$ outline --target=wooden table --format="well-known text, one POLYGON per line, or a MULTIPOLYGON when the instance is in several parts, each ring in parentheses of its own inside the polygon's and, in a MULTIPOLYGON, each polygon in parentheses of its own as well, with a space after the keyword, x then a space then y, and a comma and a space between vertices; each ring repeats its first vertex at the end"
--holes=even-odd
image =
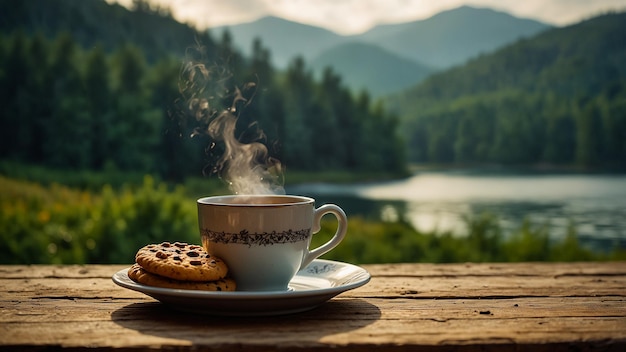
POLYGON ((111 279, 112 274, 126 266, 120 265, 50 266, 0 266, 0 350, 43 350, 66 348, 145 350, 151 349, 253 351, 283 350, 288 351, 303 350, 371 351, 378 349, 388 351, 462 351, 516 349, 543 351, 572 350, 626 350, 626 262, 586 263, 455 264, 451 265, 413 264, 364 265, 372 275, 371 282, 360 288, 342 294, 311 311, 285 316, 249 318, 231 318, 196 315, 175 311, 147 296, 115 285, 111 279))

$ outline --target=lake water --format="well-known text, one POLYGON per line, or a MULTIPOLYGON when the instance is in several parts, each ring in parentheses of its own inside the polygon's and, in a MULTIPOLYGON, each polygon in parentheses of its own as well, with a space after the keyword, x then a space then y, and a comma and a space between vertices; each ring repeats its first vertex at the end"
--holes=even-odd
POLYGON ((594 250, 606 250, 617 247, 626 248, 626 175, 584 175, 490 174, 457 171, 453 172, 421 172, 407 179, 381 183, 344 185, 326 184, 309 184, 287 187, 286 191, 291 194, 307 195, 316 198, 316 204, 333 203, 340 205, 348 215, 358 215, 371 219, 390 221, 403 217, 419 230, 428 231, 450 231, 461 236, 465 234, 466 226, 463 217, 487 212, 496 214, 505 233, 518 229, 525 219, 535 226, 547 226, 551 237, 557 239, 564 237, 570 226, 575 226, 581 243, 594 250))

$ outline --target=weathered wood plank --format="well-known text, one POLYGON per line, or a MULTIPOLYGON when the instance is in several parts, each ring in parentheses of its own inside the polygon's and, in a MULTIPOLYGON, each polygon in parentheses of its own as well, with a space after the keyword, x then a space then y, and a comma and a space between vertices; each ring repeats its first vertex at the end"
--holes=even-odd
MULTIPOLYGON (((361 299, 344 295, 336 298, 320 308, 300 317, 304 319, 329 320, 377 319, 382 317, 386 319, 429 319, 437 321, 444 321, 458 319, 493 319, 544 318, 551 319, 580 317, 597 317, 626 318, 626 298, 606 297, 542 298, 496 299, 448 299, 444 300, 422 299, 361 299)), ((133 314, 128 318, 152 320, 164 310, 171 311, 169 307, 160 304, 146 296, 135 299, 74 299, 68 300, 47 298, 24 301, 0 301, 0 323, 14 324, 19 323, 32 323, 43 321, 63 323, 70 322, 108 320, 113 312, 133 314), (58 309, 64 306, 71 309, 58 309)), ((167 313, 184 317, 184 313, 173 311, 167 313)))
POLYGON ((543 296, 557 296, 561 297, 574 296, 598 296, 609 295, 626 296, 626 276, 604 277, 592 277, 588 276, 580 277, 571 276, 551 277, 535 277, 531 279, 520 277, 495 276, 488 279, 470 276, 460 277, 453 276, 442 278, 374 277, 369 284, 358 291, 359 295, 367 297, 387 297, 408 296, 428 298, 443 298, 468 297, 485 298, 543 296))
MULTIPOLYGON (((471 276, 425 277, 373 277, 369 284, 352 292, 353 297, 383 297, 458 298, 462 297, 489 298, 501 298, 553 296, 562 297, 573 296, 617 296, 626 297, 626 275, 624 276, 584 276, 536 277, 531 280, 525 277, 493 276, 487 280, 471 276)), ((122 289, 113 283, 110 278, 88 278, 0 279, 0 297, 7 295, 14 297, 58 297, 95 298, 118 297, 138 297, 133 291, 122 289)))
POLYGON ((425 277, 436 276, 474 276, 478 277, 487 276, 528 276, 532 277, 541 276, 551 277, 596 275, 597 276, 626 275, 626 262, 585 262, 563 263, 524 262, 520 263, 474 263, 452 264, 372 264, 364 266, 371 274, 378 277, 395 276, 421 276, 425 277))
POLYGON ((122 265, 8 265, 0 266, 0 279, 23 279, 46 278, 103 278, 110 277, 119 270, 129 267, 132 264, 124 264, 122 265))
MULTIPOLYGON (((375 264, 361 265, 375 277, 396 276, 424 277, 457 276, 541 276, 551 277, 595 275, 599 276, 626 275, 626 262, 577 262, 573 263, 475 263, 453 264, 429 264, 425 263, 411 264, 375 264)), ((18 265, 0 266, 0 278, 28 278, 63 277, 70 278, 109 277, 119 270, 130 266, 131 264, 113 265, 18 265)))
POLYGON ((54 322, 35 322, 1 325, 0 345, 14 345, 25 343, 48 345, 61 344, 68 347, 88 346, 92 347, 187 346, 191 344, 198 346, 237 346, 244 342, 248 345, 280 346, 288 348, 296 345, 309 347, 359 345, 372 347, 378 345, 459 345, 512 343, 517 344, 532 344, 565 342, 572 343, 587 341, 625 343, 626 318, 564 317, 558 319, 532 318, 501 319, 497 318, 436 320, 432 319, 389 319, 384 315, 377 319, 358 319, 348 320, 314 319, 300 315, 272 318, 239 320, 196 316, 172 316, 171 312, 153 315, 154 319, 137 319, 128 312, 113 311, 111 320, 93 321, 71 321, 61 324, 54 322))

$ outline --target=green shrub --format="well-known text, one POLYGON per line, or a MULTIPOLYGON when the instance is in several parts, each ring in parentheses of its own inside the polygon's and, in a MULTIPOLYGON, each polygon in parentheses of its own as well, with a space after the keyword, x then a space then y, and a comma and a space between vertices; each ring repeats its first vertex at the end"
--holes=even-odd
POLYGON ((1 252, 9 254, 1 256, 2 263, 80 263, 86 260, 85 248, 90 245, 82 235, 80 229, 96 201, 95 197, 91 193, 72 190, 55 184, 46 187, 33 183, 8 179, 0 176, 0 245, 1 252))
POLYGON ((169 191, 164 183, 156 184, 152 177, 146 177, 140 187, 125 187, 121 192, 114 192, 110 186, 104 186, 101 192, 95 194, 85 191, 78 191, 54 184, 48 187, 28 182, 11 180, 0 176, 0 251, 8 254, 1 257, 0 262, 13 264, 60 263, 128 263, 133 261, 137 249, 148 243, 166 241, 183 241, 199 243, 195 206, 184 194, 183 188, 169 191))
MULTIPOLYGON (((542 226, 533 227, 526 220, 522 226, 511 234, 505 237, 496 217, 490 214, 483 214, 466 218, 468 236, 460 236, 450 232, 439 233, 435 232, 427 233, 418 232, 410 224, 401 221, 392 223, 370 222, 358 217, 350 217, 347 236, 339 246, 322 258, 358 263, 388 263, 411 262, 448 263, 459 262, 508 262, 531 261, 579 261, 602 260, 624 260, 626 251, 616 250, 607 255, 593 252, 581 246, 572 227, 567 237, 562 241, 551 241, 546 227, 542 226)), ((313 237, 312 247, 316 247, 328 240, 336 228, 336 221, 323 219, 321 232, 313 237)))
POLYGON ((109 187, 105 187, 102 192, 101 201, 94 209, 88 222, 90 226, 86 228, 85 234, 94 240, 96 244, 88 258, 88 262, 97 263, 125 263, 132 262, 137 249, 149 243, 158 243, 164 241, 177 241, 195 243, 200 243, 197 225, 196 205, 186 197, 182 188, 178 188, 172 192, 168 191, 166 185, 162 183, 156 184, 151 177, 147 176, 140 188, 126 187, 123 191, 116 193, 109 187))

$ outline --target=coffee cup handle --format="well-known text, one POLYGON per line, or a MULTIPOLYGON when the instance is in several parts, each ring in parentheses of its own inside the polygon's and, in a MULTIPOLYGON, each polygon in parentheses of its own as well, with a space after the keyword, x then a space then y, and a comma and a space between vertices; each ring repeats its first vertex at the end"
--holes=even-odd
POLYGON ((334 214, 338 221, 338 226, 334 236, 329 241, 313 250, 311 250, 305 255, 301 264, 300 269, 304 268, 308 265, 315 259, 328 252, 334 248, 342 241, 345 236, 347 228, 347 217, 344 211, 339 206, 332 204, 325 204, 314 210, 312 234, 319 232, 321 228, 321 220, 324 215, 329 214, 334 214))

